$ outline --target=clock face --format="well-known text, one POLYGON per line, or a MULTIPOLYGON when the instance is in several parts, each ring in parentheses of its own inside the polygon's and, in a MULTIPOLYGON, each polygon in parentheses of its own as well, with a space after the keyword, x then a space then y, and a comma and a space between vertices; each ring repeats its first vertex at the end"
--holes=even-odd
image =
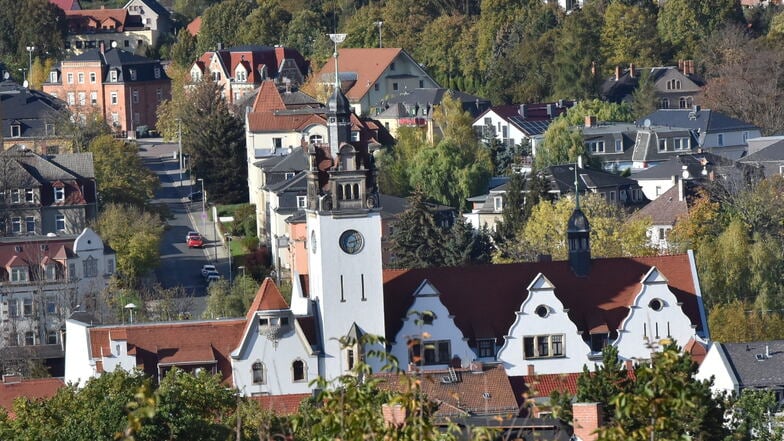
POLYGON ((364 239, 362 235, 357 231, 353 230, 348 230, 341 234, 339 241, 339 245, 343 251, 349 254, 355 254, 359 253, 362 249, 364 245, 364 239))

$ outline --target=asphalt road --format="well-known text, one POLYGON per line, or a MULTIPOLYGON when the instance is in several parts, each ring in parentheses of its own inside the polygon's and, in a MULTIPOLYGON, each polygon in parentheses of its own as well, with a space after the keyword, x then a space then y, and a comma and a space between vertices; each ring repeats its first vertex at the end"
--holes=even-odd
POLYGON ((177 143, 163 143, 159 140, 151 139, 139 139, 140 154, 146 166, 158 175, 161 183, 153 203, 166 204, 172 216, 168 221, 168 227, 163 236, 160 248, 160 264, 156 271, 157 280, 165 288, 183 287, 185 295, 182 306, 183 310, 188 310, 193 318, 200 318, 206 303, 206 284, 200 273, 203 264, 215 264, 215 256, 219 258, 217 268, 225 277, 228 270, 222 243, 216 240, 209 219, 203 219, 201 202, 190 203, 186 197, 190 192, 200 188, 192 189, 189 181, 180 182, 177 160, 173 158, 173 152, 177 151, 177 143), (204 249, 188 248, 185 242, 185 237, 188 231, 200 231, 205 237, 204 249), (202 232, 206 225, 208 231, 202 232))

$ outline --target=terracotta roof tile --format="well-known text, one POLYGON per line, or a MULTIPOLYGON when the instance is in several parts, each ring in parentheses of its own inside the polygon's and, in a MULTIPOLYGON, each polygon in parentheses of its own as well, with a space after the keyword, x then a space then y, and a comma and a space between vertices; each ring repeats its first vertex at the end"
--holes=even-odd
POLYGON ((515 315, 509 311, 517 311, 527 295, 526 287, 541 271, 555 286, 555 294, 569 311, 569 316, 579 329, 587 334, 593 327, 605 324, 612 331, 616 330, 629 311, 629 306, 641 288, 640 280, 655 265, 668 280, 669 288, 679 300, 686 315, 701 329, 701 319, 688 255, 648 257, 593 259, 588 277, 577 277, 566 261, 473 266, 450 268, 431 268, 420 270, 384 270, 384 290, 387 337, 393 340, 402 325, 401 319, 414 302, 412 294, 422 281, 427 280, 439 290, 441 300, 455 318, 455 323, 467 338, 471 339, 494 336, 500 343, 515 319, 515 315))
POLYGON ((109 335, 125 331, 129 350, 135 352, 136 365, 148 375, 158 375, 158 363, 185 364, 192 362, 216 362, 218 370, 222 373, 222 379, 229 384, 231 380, 231 371, 230 354, 239 344, 246 323, 244 319, 145 324, 122 326, 105 326, 90 328, 91 357, 96 358, 110 354, 109 335))
MULTIPOLYGON (((339 62, 338 68, 340 72, 352 72, 357 74, 356 83, 346 93, 347 98, 352 101, 357 101, 366 94, 382 74, 402 51, 402 48, 344 48, 338 50, 339 62)), ((322 68, 317 78, 334 78, 335 72, 334 60, 329 60, 322 68)))
POLYGON ((246 319, 250 320, 257 311, 282 310, 290 308, 289 307, 272 279, 267 277, 262 283, 258 290, 254 299, 246 315, 246 319))
POLYGON ((198 16, 188 24, 186 29, 191 35, 195 36, 199 34, 202 23, 202 17, 198 16))
POLYGON ((253 400, 257 402, 262 409, 269 410, 278 415, 289 415, 295 413, 299 408, 300 403, 305 399, 310 398, 312 394, 290 394, 286 395, 275 395, 253 396, 249 397, 253 400))
POLYGON ((275 110, 282 110, 286 108, 284 101, 281 97, 277 87, 273 81, 263 81, 260 87, 259 91, 253 104, 253 112, 269 112, 275 110))
POLYGON ((55 378, 43 378, 41 379, 24 379, 18 382, 7 382, 0 383, 0 406, 8 411, 13 417, 12 408, 14 400, 21 397, 33 400, 44 398, 49 398, 55 395, 58 390, 64 386, 63 380, 55 378))

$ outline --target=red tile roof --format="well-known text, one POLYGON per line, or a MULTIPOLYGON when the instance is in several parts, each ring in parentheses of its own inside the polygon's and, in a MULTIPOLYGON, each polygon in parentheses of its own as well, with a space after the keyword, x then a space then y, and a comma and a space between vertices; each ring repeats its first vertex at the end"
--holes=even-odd
POLYGON ((274 81, 268 80, 262 82, 258 93, 254 101, 252 109, 253 112, 270 112, 274 110, 284 110, 286 107, 274 81))
POLYGON ((198 16, 188 24, 186 28, 189 33, 193 36, 197 36, 199 34, 202 23, 202 17, 198 16))
POLYGON ((7 382, 0 383, 0 407, 5 408, 13 417, 12 409, 13 403, 16 398, 26 398, 30 400, 49 398, 55 395, 58 390, 64 386, 63 380, 55 378, 43 378, 41 379, 25 379, 18 382, 7 382))
POLYGON ((528 398, 541 397, 548 397, 555 391, 576 395, 578 390, 577 383, 580 373, 567 373, 563 374, 539 374, 531 376, 524 376, 510 377, 510 380, 515 387, 515 393, 528 398))
POLYGON ((116 22, 116 32, 123 32, 128 20, 129 14, 128 10, 124 9, 111 9, 104 8, 100 9, 78 10, 65 10, 66 19, 70 27, 75 26, 82 30, 86 28, 100 28, 101 24, 109 20, 116 22))
POLYGON ((71 250, 74 240, 73 236, 71 239, 39 237, 35 238, 31 238, 27 241, 18 243, 10 242, 0 244, 0 266, 4 267, 13 266, 31 266, 41 264, 45 258, 53 260, 63 260, 74 254, 71 250), (21 251, 16 251, 17 247, 21 247, 21 251), (42 245, 46 245, 44 250, 42 245))
POLYGON ((129 353, 135 354, 137 366, 150 376, 158 375, 158 364, 190 364, 201 362, 208 364, 215 363, 222 376, 224 382, 231 383, 231 373, 230 354, 239 344, 246 322, 245 318, 230 320, 143 324, 138 325, 93 327, 89 329, 91 345, 92 357, 97 358, 111 353, 110 344, 110 334, 120 339, 124 330, 129 353))
POLYGON ((282 310, 288 309, 289 306, 283 297, 272 279, 267 277, 262 283, 258 290, 254 299, 246 315, 246 319, 250 320, 257 311, 282 310))
POLYGON ((576 326, 587 335, 593 329, 605 326, 611 331, 617 330, 621 322, 627 315, 632 301, 640 289, 640 280, 655 265, 668 280, 669 288, 682 304, 683 311, 701 331, 701 318, 688 255, 654 256, 650 257, 593 259, 588 277, 577 277, 566 261, 473 266, 450 268, 432 268, 416 270, 384 270, 384 290, 386 321, 386 336, 393 340, 402 325, 402 319, 414 301, 412 294, 422 281, 427 280, 440 292, 440 299, 455 318, 455 323, 468 339, 494 336, 500 343, 516 318, 515 314, 528 294, 526 288, 540 272, 554 284, 556 296, 560 299, 576 326))
POLYGON ((433 371, 424 371, 419 374, 378 374, 377 377, 385 380, 381 387, 387 387, 394 390, 405 390, 409 384, 403 380, 407 377, 414 380, 428 398, 441 404, 435 415, 442 417, 470 415, 489 415, 510 414, 515 415, 520 411, 508 378, 503 367, 499 366, 472 373, 471 369, 454 369, 458 381, 443 381, 449 376, 449 372, 445 370, 433 371))
POLYGON ((274 395, 252 396, 249 398, 257 402, 262 409, 269 410, 278 415, 289 415, 295 413, 299 408, 300 403, 305 399, 311 397, 311 394, 290 394, 286 395, 274 395))
POLYGON ((303 75, 307 73, 308 65, 300 53, 294 49, 279 47, 257 46, 243 46, 206 52, 199 57, 200 67, 209 66, 213 57, 217 54, 230 77, 234 77, 235 68, 240 64, 251 67, 247 77, 247 82, 253 84, 260 84, 264 79, 260 71, 266 65, 266 77, 277 78, 278 70, 284 59, 291 59, 296 63, 303 75))
POLYGON ((81 9, 78 0, 49 0, 50 3, 56 6, 65 11, 81 9))
MULTIPOLYGON (((402 52, 402 48, 344 48, 338 50, 338 68, 340 73, 351 72, 358 74, 356 82, 345 94, 350 101, 357 101, 365 95, 394 60, 402 52)), ((329 59, 320 71, 317 78, 334 78, 335 74, 334 59, 329 59)))

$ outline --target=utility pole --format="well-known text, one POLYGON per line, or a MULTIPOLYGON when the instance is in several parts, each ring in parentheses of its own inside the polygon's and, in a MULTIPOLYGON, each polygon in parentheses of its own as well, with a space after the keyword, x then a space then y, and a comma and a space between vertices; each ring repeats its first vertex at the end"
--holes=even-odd
POLYGON ((181 119, 178 118, 178 148, 179 170, 179 177, 180 185, 182 188, 183 182, 183 161, 182 148, 181 125, 181 119))

